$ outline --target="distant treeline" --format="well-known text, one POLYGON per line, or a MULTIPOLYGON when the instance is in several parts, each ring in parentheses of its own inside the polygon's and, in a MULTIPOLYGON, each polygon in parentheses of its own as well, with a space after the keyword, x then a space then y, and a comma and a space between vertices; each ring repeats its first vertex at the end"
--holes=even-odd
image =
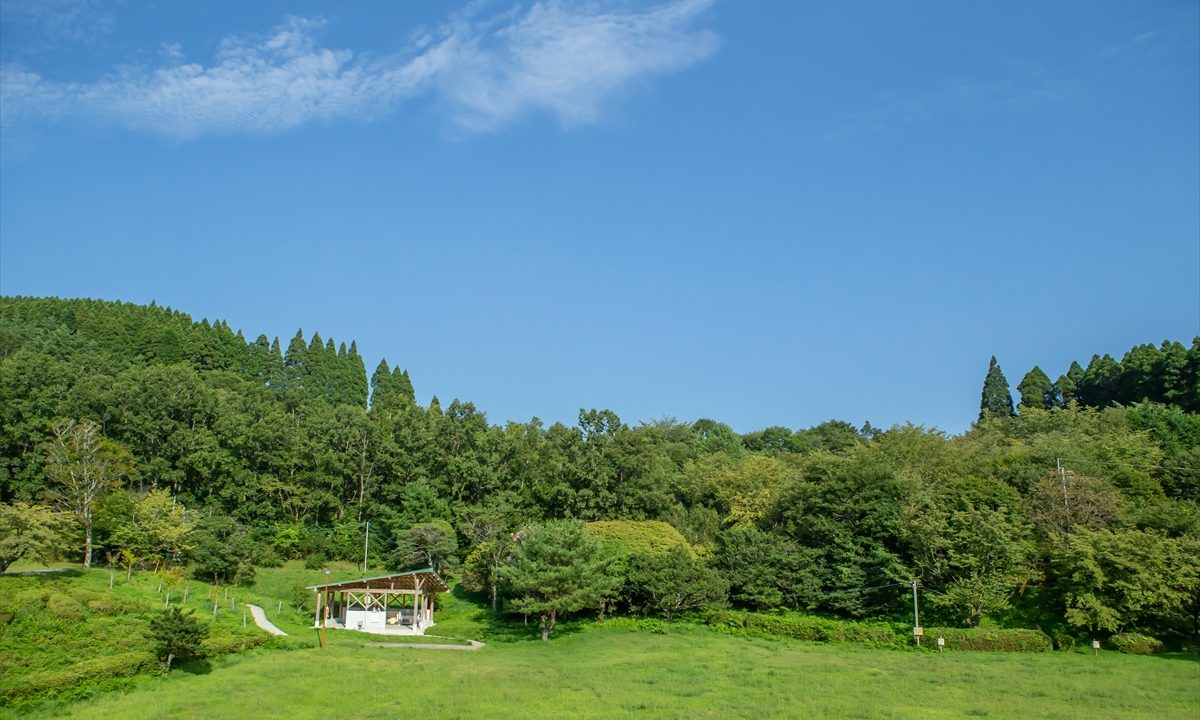
POLYGON ((996 363, 985 387, 980 422, 960 437, 906 424, 885 430, 833 421, 802 429, 772 427, 742 435, 717 420, 663 420, 631 427, 610 410, 583 410, 574 426, 538 421, 494 425, 469 401, 417 403, 409 374, 383 361, 369 379, 356 346, 297 333, 285 350, 262 335, 250 342, 224 322, 195 321, 172 309, 87 300, 0 298, 0 501, 61 503, 64 469, 80 457, 79 440, 97 432, 100 451, 122 478, 98 497, 89 516, 98 558, 107 563, 186 564, 215 579, 248 578, 254 566, 289 557, 360 559, 365 521, 370 521, 372 556, 395 570, 434 562, 482 590, 512 533, 532 523, 555 519, 667 522, 685 539, 687 552, 670 556, 675 568, 631 557, 618 612, 655 612, 648 585, 658 577, 718 577, 702 602, 756 609, 794 607, 848 617, 899 617, 911 610, 907 583, 920 582, 932 622, 1040 627, 1065 642, 1078 633, 1140 631, 1185 644, 1200 638, 1200 415, 1196 414, 1198 341, 1134 347, 1119 364, 1104 356, 1051 382, 1036 368, 1022 381, 1019 414, 996 363), (178 522, 172 535, 158 525, 165 518, 178 522))
MULTIPOLYGON (((1093 355, 1086 369, 1074 360, 1066 372, 1053 382, 1039 366, 1034 366, 1016 386, 1020 396, 1020 408, 1064 408, 1074 405, 1097 408, 1133 404, 1145 401, 1177 406, 1189 413, 1200 413, 1200 337, 1195 337, 1188 349, 1181 342, 1164 340, 1159 347, 1149 343, 1135 346, 1118 362, 1109 355, 1093 355)), ((981 409, 981 417, 991 414, 1012 415, 1014 409, 1008 383, 993 356, 985 381, 981 409)))

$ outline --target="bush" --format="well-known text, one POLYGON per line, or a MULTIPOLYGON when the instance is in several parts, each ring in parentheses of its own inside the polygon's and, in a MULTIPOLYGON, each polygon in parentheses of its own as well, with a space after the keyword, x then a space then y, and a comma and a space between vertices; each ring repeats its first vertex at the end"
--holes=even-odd
POLYGON ((306 569, 314 570, 321 569, 327 566, 328 562, 328 559, 324 553, 318 552, 307 555, 305 559, 304 565, 306 569))
POLYGON ((1149 636, 1136 633, 1119 633, 1110 637, 1108 642, 1114 649, 1127 654, 1147 655, 1162 652, 1165 647, 1160 640, 1149 636))
POLYGON ((239 652, 262 645, 270 641, 271 636, 257 635, 227 635, 206 638, 201 644, 197 657, 214 658, 224 655, 239 652))
POLYGON ((112 680, 128 677, 154 668, 155 658, 148 652, 133 652, 106 654, 79 660, 66 667, 29 674, 6 687, 0 699, 0 706, 11 704, 18 699, 44 695, 52 695, 59 699, 72 699, 98 688, 109 687, 112 680))
POLYGON ((1053 648, 1053 643, 1050 637, 1040 630, 980 628, 970 629, 925 627, 925 637, 932 647, 936 647, 936 638, 940 636, 945 639, 945 650, 1003 651, 1010 652, 1050 652, 1053 648))
POLYGON ((174 607, 153 616, 150 621, 150 637, 154 643, 157 657, 165 662, 169 671, 173 660, 182 661, 200 656, 202 652, 201 643, 208 636, 209 628, 194 617, 194 612, 182 613, 178 607, 174 607))

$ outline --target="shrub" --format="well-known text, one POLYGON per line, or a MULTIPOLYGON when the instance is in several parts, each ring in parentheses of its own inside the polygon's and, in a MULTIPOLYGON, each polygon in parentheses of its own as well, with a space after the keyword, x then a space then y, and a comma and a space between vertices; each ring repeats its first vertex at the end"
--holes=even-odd
POLYGON ((940 636, 945 639, 945 650, 1005 651, 1010 652, 1050 652, 1053 648, 1053 643, 1050 637, 1039 630, 1017 629, 976 628, 972 629, 925 627, 925 637, 932 646, 936 647, 936 638, 940 636))
POLYGON ((53 695, 60 699, 72 698, 90 691, 98 687, 106 687, 115 679, 128 677, 154 668, 155 660, 150 653, 134 651, 123 653, 105 654, 78 660, 67 667, 31 673, 8 685, 0 699, 0 705, 10 704, 17 699, 43 695, 53 695))
POLYGON ((314 570, 324 568, 328 564, 328 560, 325 554, 321 552, 316 552, 308 555, 305 559, 304 565, 306 569, 314 570))
POLYGON ((263 635, 225 635, 203 639, 196 657, 213 658, 223 655, 240 652, 269 642, 271 637, 263 635))
POLYGON ((150 621, 150 636, 155 646, 158 659, 165 661, 168 671, 173 660, 185 660, 200 656, 202 651, 201 644, 208 634, 209 628, 196 619, 192 611, 183 614, 177 606, 153 616, 150 621))
POLYGON ((1118 651, 1128 654, 1147 655, 1161 652, 1165 649, 1163 643, 1155 638, 1137 633, 1118 633, 1109 638, 1108 643, 1118 651))

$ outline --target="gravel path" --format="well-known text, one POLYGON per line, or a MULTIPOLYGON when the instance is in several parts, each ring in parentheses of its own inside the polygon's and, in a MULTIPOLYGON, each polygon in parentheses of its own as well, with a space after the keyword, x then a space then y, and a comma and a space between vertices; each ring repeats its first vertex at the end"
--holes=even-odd
POLYGON ((257 626, 263 629, 272 635, 281 636, 287 636, 287 633, 281 630, 267 619, 265 614, 262 608, 252 604, 244 603, 250 610, 253 619, 257 626))
POLYGON ((472 640, 470 640, 468 645, 432 644, 434 643, 393 643, 379 642, 366 644, 370 647, 407 648, 437 650, 475 651, 484 647, 484 643, 472 640))

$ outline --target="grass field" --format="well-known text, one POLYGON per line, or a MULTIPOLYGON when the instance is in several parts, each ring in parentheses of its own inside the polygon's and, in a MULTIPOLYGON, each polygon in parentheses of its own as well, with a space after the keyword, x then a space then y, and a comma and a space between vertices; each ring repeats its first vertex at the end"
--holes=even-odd
MULTIPOLYGON (((309 614, 289 605, 295 586, 313 584, 325 574, 294 564, 263 571, 253 589, 239 591, 239 601, 263 605, 272 621, 294 636, 265 647, 196 664, 165 676, 141 675, 122 692, 109 692, 72 703, 53 703, 0 710, 0 717, 147 718, 472 718, 802 718, 1186 718, 1200 718, 1200 664, 1196 656, 1129 657, 1113 653, 935 653, 825 645, 722 634, 702 627, 675 624, 665 634, 630 630, 637 623, 567 623, 549 644, 537 642, 535 629, 496 621, 487 610, 462 597, 447 595, 441 599, 436 634, 489 641, 489 646, 474 653, 367 647, 376 637, 347 631, 330 631, 328 648, 319 650, 309 614)), ((150 573, 113 589, 121 599, 159 602, 150 573)), ((96 571, 70 579, 86 598, 107 591, 108 573, 96 571)), ((234 638, 242 632, 240 608, 218 617, 222 633, 234 638)), ((85 637, 77 633, 69 650, 86 663, 106 648, 78 645, 85 637)), ((210 588, 197 583, 188 603, 205 604, 210 588)), ((10 589, 25 591, 43 578, 21 578, 10 589)), ((329 577, 354 576, 353 566, 334 566, 329 577)), ((64 648, 57 649, 37 662, 62 657, 64 648)), ((7 669, 25 673, 12 656, 7 669)))
POLYGON ((964 718, 1195 718, 1200 710, 1200 666, 1192 659, 1148 658, 1115 655, 958 653, 945 655, 821 646, 724 636, 698 628, 658 635, 601 629, 566 636, 549 643, 495 644, 473 654, 335 645, 326 650, 261 651, 220 661, 207 675, 174 674, 147 682, 125 695, 111 695, 71 707, 66 718, 472 718, 615 718, 633 716, 655 718, 964 718))

